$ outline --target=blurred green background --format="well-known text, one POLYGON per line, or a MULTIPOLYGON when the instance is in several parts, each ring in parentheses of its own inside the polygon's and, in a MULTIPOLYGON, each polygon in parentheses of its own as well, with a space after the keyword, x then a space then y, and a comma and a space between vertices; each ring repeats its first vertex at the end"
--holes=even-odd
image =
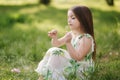
MULTIPOLYGON (((91 80, 120 80, 120 27, 120 0, 114 0, 114 6, 108 6, 105 0, 51 0, 51 3, 48 5, 41 4, 38 0, 1 0, 0 3, 0 80, 37 80, 38 76, 38 74, 34 71, 38 64, 45 54, 45 53, 51 46, 50 39, 47 35, 47 32, 52 29, 57 29, 59 33, 59 37, 63 36, 66 31, 67 21, 67 10, 71 7, 75 5, 83 5, 88 6, 91 10, 93 14, 95 37, 97 46, 96 65, 96 69, 91 80), (18 68, 22 71, 19 73, 13 73, 12 74, 11 69, 18 68)), ((65 46, 61 47, 65 49, 65 46)))

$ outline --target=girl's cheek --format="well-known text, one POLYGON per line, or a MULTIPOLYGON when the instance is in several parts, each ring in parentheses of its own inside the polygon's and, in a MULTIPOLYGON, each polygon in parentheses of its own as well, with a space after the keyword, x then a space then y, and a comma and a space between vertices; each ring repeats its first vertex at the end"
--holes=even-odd
POLYGON ((74 22, 74 20, 71 21, 74 22))

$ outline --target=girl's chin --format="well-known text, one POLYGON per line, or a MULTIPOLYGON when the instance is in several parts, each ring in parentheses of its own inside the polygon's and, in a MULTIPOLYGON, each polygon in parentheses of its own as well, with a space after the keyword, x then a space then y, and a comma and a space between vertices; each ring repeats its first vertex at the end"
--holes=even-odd
POLYGON ((75 27, 71 26, 70 25, 70 29, 73 29, 75 27))
POLYGON ((73 30, 78 30, 80 28, 75 26, 70 26, 70 29, 73 30))
POLYGON ((70 29, 72 30, 76 29, 72 26, 70 26, 70 29))
POLYGON ((72 31, 77 31, 79 29, 71 28, 69 29, 72 31))

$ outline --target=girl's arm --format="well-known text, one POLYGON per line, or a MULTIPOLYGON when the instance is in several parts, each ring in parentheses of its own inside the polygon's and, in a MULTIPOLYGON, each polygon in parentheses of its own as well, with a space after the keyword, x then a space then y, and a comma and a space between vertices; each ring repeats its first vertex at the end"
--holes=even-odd
POLYGON ((83 59, 87 54, 90 50, 92 45, 92 40, 91 39, 84 36, 78 43, 79 45, 77 49, 74 49, 71 43, 69 42, 71 41, 66 42, 66 46, 71 57, 76 60, 79 61, 83 59))
POLYGON ((57 34, 57 30, 51 30, 53 31, 48 32, 48 36, 52 38, 51 42, 52 44, 52 46, 57 47, 59 47, 65 44, 65 37, 64 36, 58 39, 57 34))
POLYGON ((52 46, 57 47, 59 47, 65 44, 65 37, 64 36, 58 39, 59 38, 53 38, 51 42, 52 44, 52 46))

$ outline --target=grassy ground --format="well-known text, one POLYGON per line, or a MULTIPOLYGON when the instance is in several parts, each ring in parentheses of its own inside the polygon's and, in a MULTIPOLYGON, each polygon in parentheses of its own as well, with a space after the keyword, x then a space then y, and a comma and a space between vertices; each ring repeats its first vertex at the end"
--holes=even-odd
POLYGON ((67 24, 67 18, 66 14, 68 8, 74 5, 78 5, 82 4, 83 5, 87 5, 91 10, 93 14, 95 35, 97 47, 96 66, 96 70, 94 74, 93 75, 92 80, 119 80, 120 78, 119 73, 120 75, 120 58, 119 60, 120 54, 120 43, 119 45, 120 39, 120 13, 119 6, 120 2, 119 0, 115 0, 115 5, 114 7, 110 7, 103 1, 105 0, 99 0, 100 1, 98 4, 98 0, 88 1, 82 0, 75 1, 75 0, 68 1, 68 0, 64 1, 64 0, 57 1, 59 0, 54 0, 54 1, 50 6, 38 5, 35 1, 33 5, 29 2, 23 5, 23 3, 15 4, 14 1, 8 4, 7 3, 3 5, 2 3, 6 3, 4 2, 0 2, 0 79, 3 80, 37 80, 38 76, 38 75, 34 70, 37 66, 38 63, 42 58, 47 50, 51 47, 50 40, 47 35, 47 32, 55 27, 60 33, 59 37, 60 36, 62 36, 65 32, 65 31, 67 24), (19 74, 13 73, 10 70, 14 68, 18 68, 22 71, 19 74))

